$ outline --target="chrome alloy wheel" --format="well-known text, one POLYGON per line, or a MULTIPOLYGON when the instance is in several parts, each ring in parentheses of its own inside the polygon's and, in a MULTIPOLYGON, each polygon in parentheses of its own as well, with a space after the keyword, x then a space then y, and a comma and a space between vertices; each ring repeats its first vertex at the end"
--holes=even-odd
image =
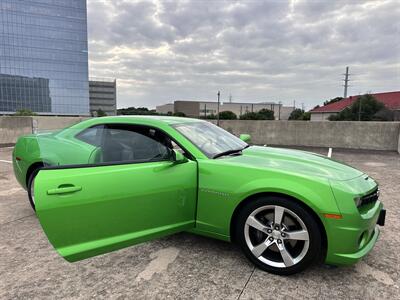
POLYGON ((273 205, 268 205, 257 208, 249 215, 244 226, 244 235, 247 246, 255 257, 262 262, 270 266, 280 268, 284 268, 292 266, 300 262, 305 256, 309 248, 309 233, 306 226, 299 216, 289 209, 281 206, 273 205))

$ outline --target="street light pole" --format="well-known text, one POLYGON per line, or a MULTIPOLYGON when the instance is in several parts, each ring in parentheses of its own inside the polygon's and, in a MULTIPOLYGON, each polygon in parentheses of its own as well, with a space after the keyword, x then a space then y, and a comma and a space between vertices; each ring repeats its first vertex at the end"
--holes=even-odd
POLYGON ((219 115, 220 99, 220 91, 218 91, 217 96, 218 101, 217 106, 217 126, 219 126, 219 115))

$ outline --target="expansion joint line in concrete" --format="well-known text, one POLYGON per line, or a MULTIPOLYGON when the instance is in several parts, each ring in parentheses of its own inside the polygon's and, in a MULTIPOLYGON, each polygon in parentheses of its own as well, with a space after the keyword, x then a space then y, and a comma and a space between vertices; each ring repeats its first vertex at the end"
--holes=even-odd
POLYGON ((28 215, 14 220, 10 221, 0 224, 0 226, 4 226, 14 222, 19 221, 26 218, 33 216, 35 216, 35 214, 30 214, 32 215, 28 215))
POLYGON ((237 298, 237 300, 239 300, 247 286, 249 282, 255 271, 255 267, 253 267, 252 271, 245 284, 237 298))

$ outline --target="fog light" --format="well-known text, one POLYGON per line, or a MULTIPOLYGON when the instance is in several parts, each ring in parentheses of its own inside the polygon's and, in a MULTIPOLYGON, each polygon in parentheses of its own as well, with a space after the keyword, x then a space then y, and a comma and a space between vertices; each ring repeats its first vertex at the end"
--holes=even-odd
POLYGON ((359 249, 363 248, 363 247, 368 241, 368 231, 366 231, 368 230, 364 231, 361 235, 359 239, 359 249))

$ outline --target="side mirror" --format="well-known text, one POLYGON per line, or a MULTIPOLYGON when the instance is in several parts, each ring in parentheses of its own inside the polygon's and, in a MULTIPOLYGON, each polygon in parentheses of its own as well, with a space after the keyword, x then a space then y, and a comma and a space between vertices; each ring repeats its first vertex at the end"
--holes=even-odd
POLYGON ((243 141, 246 142, 250 142, 251 138, 250 134, 240 134, 239 138, 243 141))
POLYGON ((173 150, 172 152, 173 158, 174 165, 175 164, 179 164, 187 162, 188 160, 182 153, 176 150, 173 150))

